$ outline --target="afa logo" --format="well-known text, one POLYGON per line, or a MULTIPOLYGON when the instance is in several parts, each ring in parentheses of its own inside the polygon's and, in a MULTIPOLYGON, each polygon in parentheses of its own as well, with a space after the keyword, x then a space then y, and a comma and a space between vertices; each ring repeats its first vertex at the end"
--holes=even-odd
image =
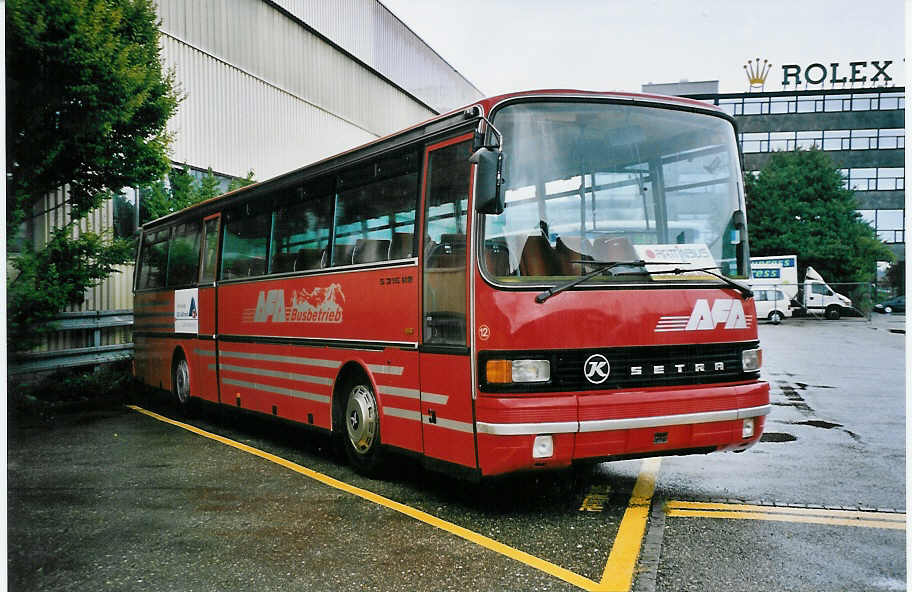
POLYGON ((316 287, 310 292, 305 289, 293 290, 290 300, 286 300, 284 289, 263 290, 259 292, 256 307, 253 311, 252 321, 258 323, 272 322, 277 323, 291 322, 302 323, 341 323, 343 319, 343 308, 341 302, 346 301, 339 284, 334 283, 327 287, 316 287))
POLYGON ((708 299, 698 299, 695 303, 691 314, 686 316, 662 316, 655 327, 655 332, 691 331, 710 330, 716 329, 720 324, 722 329, 745 329, 749 327, 749 319, 746 315, 741 300, 737 299, 716 299, 710 307, 708 299))

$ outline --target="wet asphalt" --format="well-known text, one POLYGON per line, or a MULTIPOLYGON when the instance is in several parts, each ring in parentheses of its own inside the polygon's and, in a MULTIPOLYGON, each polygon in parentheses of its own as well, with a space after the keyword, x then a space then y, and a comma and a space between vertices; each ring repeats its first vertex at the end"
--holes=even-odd
MULTIPOLYGON (((555 576, 390 509, 259 458, 116 404, 108 407, 8 417, 8 581, 10 590, 577 590, 555 576)), ((677 500, 742 502, 879 511, 883 515, 905 511, 904 335, 890 332, 903 326, 902 317, 876 316, 871 322, 798 320, 760 327, 765 377, 772 387, 773 412, 768 416, 765 440, 745 453, 662 459, 645 539, 632 589, 642 592, 692 590, 904 590, 906 580, 905 531, 786 522, 665 516, 666 504, 677 500)), ((617 462, 552 474, 526 475, 475 485, 423 470, 411 459, 401 457, 380 481, 353 473, 326 438, 303 429, 206 407, 193 419, 180 418, 166 399, 145 393, 124 393, 124 400, 248 445, 453 523, 597 582, 601 577, 641 465, 640 461, 617 462), (593 491, 601 495, 600 511, 580 510, 593 491)))

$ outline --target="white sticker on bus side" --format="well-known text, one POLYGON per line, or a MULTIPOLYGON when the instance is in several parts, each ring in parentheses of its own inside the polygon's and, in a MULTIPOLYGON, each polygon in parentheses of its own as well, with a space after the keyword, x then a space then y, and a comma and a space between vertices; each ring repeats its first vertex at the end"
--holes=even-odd
POLYGON ((180 333, 198 333, 198 289, 194 288, 190 289, 175 290, 174 301, 174 320, 175 332, 180 333))

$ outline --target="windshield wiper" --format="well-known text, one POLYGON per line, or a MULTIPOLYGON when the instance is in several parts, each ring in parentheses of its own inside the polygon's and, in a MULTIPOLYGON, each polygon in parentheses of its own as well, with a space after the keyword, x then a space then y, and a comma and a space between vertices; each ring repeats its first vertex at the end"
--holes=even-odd
POLYGON ((619 266, 628 266, 645 267, 645 265, 687 265, 687 262, 650 262, 640 259, 641 260, 623 261, 601 261, 585 260, 573 261, 570 263, 576 263, 592 265, 599 265, 595 270, 586 274, 550 288, 539 294, 535 298, 536 303, 542 303, 551 297, 596 276, 619 266))
MULTIPOLYGON (((642 274, 655 275, 664 274, 679 275, 688 272, 699 271, 704 272, 723 281, 723 282, 737 290, 741 294, 745 300, 749 299, 753 297, 753 293, 750 288, 723 275, 714 271, 718 266, 713 267, 693 268, 684 268, 686 269, 676 268, 671 270, 653 271, 644 269, 640 271, 615 274, 619 276, 628 275, 644 275, 642 274)), ((660 264, 662 263, 650 262, 648 264, 660 264)))

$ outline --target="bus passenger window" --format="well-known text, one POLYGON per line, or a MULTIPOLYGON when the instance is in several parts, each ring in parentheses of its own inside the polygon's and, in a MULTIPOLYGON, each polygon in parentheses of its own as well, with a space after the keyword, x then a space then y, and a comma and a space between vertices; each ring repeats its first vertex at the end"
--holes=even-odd
POLYGON ((424 342, 435 344, 466 345, 466 213, 469 184, 469 142, 463 142, 429 152, 425 217, 424 266, 424 342))
POLYGON ((268 209, 258 210, 249 202, 227 212, 225 217, 221 274, 221 279, 226 280, 264 275, 266 271, 267 242, 272 212, 268 209))
POLYGON ((200 222, 176 225, 171 242, 168 264, 167 286, 173 287, 196 284, 200 259, 200 222))
POLYGON ((343 172, 339 177, 339 192, 336 204, 335 237, 332 266, 370 263, 413 257, 415 213, 418 195, 419 154, 415 149, 410 149, 343 172))
POLYGON ((142 248, 137 275, 137 289, 152 289, 165 287, 168 256, 168 240, 171 228, 152 233, 144 233, 142 248))
POLYGON ((218 236, 219 218, 213 218, 205 221, 204 244, 204 249, 202 266, 201 282, 214 282, 216 278, 216 267, 218 251, 218 236))
POLYGON ((274 219, 270 261, 270 273, 284 273, 317 269, 321 268, 321 260, 328 245, 331 220, 332 179, 309 182, 306 186, 290 189, 287 193, 279 198, 274 219))

